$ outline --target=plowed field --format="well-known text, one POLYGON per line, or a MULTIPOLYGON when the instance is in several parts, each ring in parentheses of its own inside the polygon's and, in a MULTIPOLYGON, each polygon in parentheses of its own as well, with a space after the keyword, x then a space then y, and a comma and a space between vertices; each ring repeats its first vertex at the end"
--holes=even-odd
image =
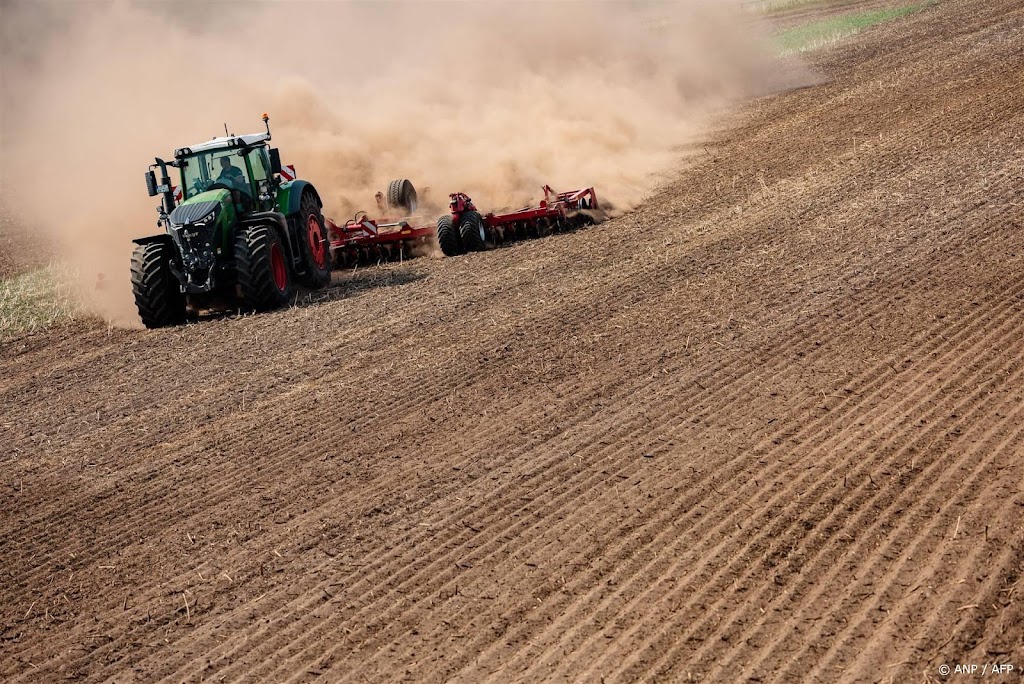
POLYGON ((1016 0, 948 0, 816 54, 824 84, 748 104, 636 212, 593 228, 479 254, 339 273, 323 300, 272 314, 221 318, 159 332, 122 331, 80 323, 6 342, 0 360, 0 553, 0 679, 7 681, 606 681, 941 681, 940 664, 1011 662, 1018 669, 995 680, 1018 681, 1024 659, 1024 6, 1016 0))

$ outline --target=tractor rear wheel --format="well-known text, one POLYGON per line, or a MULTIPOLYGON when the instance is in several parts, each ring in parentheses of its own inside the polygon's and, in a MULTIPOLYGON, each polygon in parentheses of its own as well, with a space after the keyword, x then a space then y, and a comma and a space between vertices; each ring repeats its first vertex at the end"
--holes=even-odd
POLYGON ((445 256, 457 256, 463 252, 458 234, 453 223, 453 219, 451 215, 445 215, 438 219, 436 231, 437 239, 440 247, 445 256))
POLYGON ((468 251, 482 251, 487 248, 485 228, 482 217, 477 211, 466 211, 461 214, 459 224, 459 231, 463 244, 468 251))
POLYGON ((258 225, 245 227, 239 230, 235 240, 235 258, 238 286, 245 305, 259 311, 264 311, 278 308, 286 303, 290 298, 292 287, 285 249, 279 234, 271 225, 258 225))
POLYGON ((416 211, 418 201, 417 193, 412 183, 407 178, 390 181, 386 197, 387 203, 390 207, 402 210, 406 216, 411 215, 416 211))
POLYGON ((331 260, 329 239, 320 207, 315 195, 308 191, 303 193, 298 216, 291 219, 291 228, 294 232, 305 272, 300 278, 301 284, 310 289, 321 289, 331 282, 331 260))
POLYGON ((155 242, 135 246, 131 261, 131 282, 137 309, 144 325, 148 328, 164 327, 184 323, 186 316, 186 302, 177 280, 170 268, 170 260, 174 247, 166 242, 155 242))

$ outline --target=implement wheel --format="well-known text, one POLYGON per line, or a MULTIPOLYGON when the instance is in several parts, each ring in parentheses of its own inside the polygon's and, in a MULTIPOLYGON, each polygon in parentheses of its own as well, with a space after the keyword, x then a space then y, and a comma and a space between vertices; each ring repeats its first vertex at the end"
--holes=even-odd
POLYGON ((241 228, 235 239, 235 258, 238 284, 243 301, 247 307, 260 311, 265 311, 281 307, 289 301, 292 289, 291 276, 289 271, 285 249, 278 232, 271 226, 259 225, 241 228))
POLYGON ((181 292, 178 281, 170 269, 170 261, 174 247, 164 242, 155 242, 135 246, 131 261, 131 282, 137 309, 144 325, 148 328, 164 327, 184 323, 186 316, 186 305, 185 296, 181 292))
POLYGON ((487 249, 485 226, 481 215, 475 211, 466 211, 461 214, 459 224, 459 233, 462 239, 462 242, 467 251, 482 251, 487 249))
POLYGON ((390 182, 386 196, 387 203, 390 207, 401 210, 407 216, 415 213, 418 203, 417 193, 412 183, 407 179, 398 179, 390 182))
POLYGON ((436 231, 437 239, 440 247, 445 256, 457 256, 463 252, 458 233, 455 228, 453 223, 453 219, 451 215, 445 215, 438 219, 436 231))

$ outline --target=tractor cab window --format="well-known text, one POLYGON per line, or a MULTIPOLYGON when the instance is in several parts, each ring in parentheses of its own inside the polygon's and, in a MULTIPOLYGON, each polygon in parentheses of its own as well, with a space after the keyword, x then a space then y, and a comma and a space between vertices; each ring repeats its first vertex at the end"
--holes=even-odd
POLYGON ((258 186, 260 181, 269 179, 269 171, 264 148, 255 148, 249 154, 249 158, 253 180, 258 186))
POLYGON ((246 167, 243 158, 238 156, 237 150, 226 149, 192 155, 183 159, 184 165, 181 170, 185 199, 217 186, 247 194, 251 193, 246 167))

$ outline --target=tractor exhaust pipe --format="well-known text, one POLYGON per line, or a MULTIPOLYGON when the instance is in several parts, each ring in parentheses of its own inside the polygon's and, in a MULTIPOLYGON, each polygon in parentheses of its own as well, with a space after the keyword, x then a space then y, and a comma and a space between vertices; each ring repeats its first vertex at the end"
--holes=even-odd
POLYGON ((169 215, 175 207, 174 196, 169 175, 168 176, 167 165, 161 158, 155 158, 155 166, 159 167, 161 175, 159 185, 156 185, 152 169, 147 175, 147 183, 151 196, 155 196, 158 193, 162 194, 164 209, 164 213, 169 215))

